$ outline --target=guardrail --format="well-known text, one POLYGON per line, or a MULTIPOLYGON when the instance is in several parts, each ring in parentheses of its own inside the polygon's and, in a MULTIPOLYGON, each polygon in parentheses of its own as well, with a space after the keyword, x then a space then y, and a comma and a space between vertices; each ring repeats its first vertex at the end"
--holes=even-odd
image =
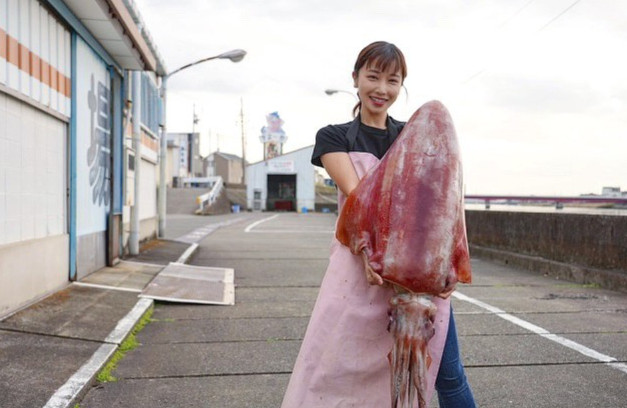
POLYGON ((467 203, 471 200, 484 201, 486 209, 490 209, 490 202, 503 201, 504 204, 510 204, 523 202, 544 203, 555 203, 557 209, 562 208, 564 203, 597 203, 618 204, 627 205, 627 197, 584 196, 518 196, 496 195, 465 195, 465 199, 467 203))
POLYGON ((199 196, 196 199, 196 201, 199 206, 199 211, 203 211, 207 206, 211 206, 217 199, 220 195, 224 186, 223 180, 221 176, 217 176, 213 177, 209 177, 205 178, 212 186, 209 192, 199 196))

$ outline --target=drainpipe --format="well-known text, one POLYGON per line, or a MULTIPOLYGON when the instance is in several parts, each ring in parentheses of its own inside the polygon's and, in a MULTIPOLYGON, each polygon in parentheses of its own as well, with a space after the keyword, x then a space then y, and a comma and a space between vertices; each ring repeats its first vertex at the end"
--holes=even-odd
POLYGON ((132 82, 132 146, 135 153, 134 168, 134 196, 133 205, 131 211, 129 245, 129 251, 131 255, 139 255, 139 242, 140 220, 139 210, 140 188, 141 149, 141 71, 133 71, 132 82))
POLYGON ((158 236, 161 238, 165 237, 166 229, 167 186, 166 174, 167 156, 167 126, 166 119, 167 97, 167 85, 168 77, 167 75, 162 78, 160 91, 162 100, 162 125, 160 142, 159 165, 159 171, 158 206, 158 236))

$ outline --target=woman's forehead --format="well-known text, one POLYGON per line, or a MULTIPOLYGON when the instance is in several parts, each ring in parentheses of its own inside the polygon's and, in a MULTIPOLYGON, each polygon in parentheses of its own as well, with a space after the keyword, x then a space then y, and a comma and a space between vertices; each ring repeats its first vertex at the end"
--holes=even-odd
POLYGON ((380 60, 376 60, 368 62, 365 67, 366 71, 373 71, 390 74, 391 75, 396 75, 401 76, 401 70, 399 64, 395 61, 388 62, 384 62, 380 60))

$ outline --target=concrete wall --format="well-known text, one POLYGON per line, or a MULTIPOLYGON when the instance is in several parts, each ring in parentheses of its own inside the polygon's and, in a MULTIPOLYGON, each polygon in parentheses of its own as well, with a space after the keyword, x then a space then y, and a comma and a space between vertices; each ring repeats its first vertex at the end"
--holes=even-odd
POLYGON ((41 298, 67 285, 68 281, 69 261, 68 251, 69 243, 69 236, 64 234, 49 237, 0 246, 0 317, 6 314, 41 298))
POLYGON ((473 256, 487 257, 513 262, 521 266, 532 268, 544 273, 560 275, 584 283, 593 282, 608 286, 623 286, 627 289, 627 217, 575 214, 570 214, 481 211, 466 211, 467 232, 473 256))

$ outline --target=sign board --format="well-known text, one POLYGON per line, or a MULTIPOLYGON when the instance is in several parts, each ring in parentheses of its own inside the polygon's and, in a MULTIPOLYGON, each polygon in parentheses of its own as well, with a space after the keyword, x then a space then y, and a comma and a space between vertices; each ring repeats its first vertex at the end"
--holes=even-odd
POLYGON ((268 173, 283 173, 287 174, 291 173, 295 173, 295 165, 293 160, 279 160, 275 159, 275 160, 268 161, 268 173))

